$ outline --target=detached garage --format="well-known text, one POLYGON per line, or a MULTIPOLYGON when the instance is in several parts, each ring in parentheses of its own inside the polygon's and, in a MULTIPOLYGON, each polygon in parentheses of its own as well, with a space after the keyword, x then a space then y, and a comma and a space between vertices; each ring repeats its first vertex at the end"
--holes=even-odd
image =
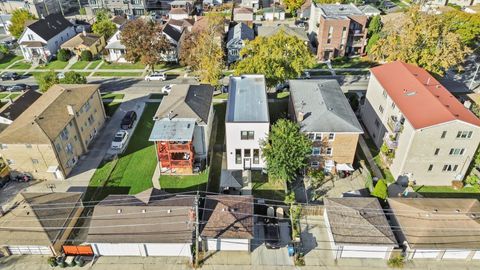
POLYGON ((0 217, 0 223, 2 227, 0 231, 0 246, 8 250, 11 255, 57 255, 61 253, 62 246, 68 237, 83 209, 81 201, 81 193, 21 193, 16 197, 12 203, 12 207, 6 210, 4 214, 0 217))
POLYGON ((388 202, 393 213, 393 222, 401 229, 399 241, 406 243, 408 259, 461 260, 480 260, 480 225, 478 215, 480 212, 480 202, 475 199, 453 199, 431 198, 391 198, 388 202))
POLYGON ((203 215, 203 220, 204 226, 201 233, 203 239, 204 247, 209 251, 250 251, 250 242, 253 237, 253 197, 249 195, 240 196, 236 195, 210 195, 205 197, 205 203, 203 215))
POLYGON ((325 211, 324 216, 327 227, 327 231, 334 258, 361 258, 384 259, 389 259, 392 249, 398 246, 396 239, 385 216, 382 208, 379 203, 377 198, 346 197, 344 198, 329 198, 324 200, 325 204, 325 211))
POLYGON ((176 256, 191 257, 191 250, 195 220, 194 209, 194 203, 195 197, 190 195, 174 195, 153 188, 136 195, 111 195, 95 206, 87 238, 87 242, 92 245, 94 253, 99 256, 176 256))

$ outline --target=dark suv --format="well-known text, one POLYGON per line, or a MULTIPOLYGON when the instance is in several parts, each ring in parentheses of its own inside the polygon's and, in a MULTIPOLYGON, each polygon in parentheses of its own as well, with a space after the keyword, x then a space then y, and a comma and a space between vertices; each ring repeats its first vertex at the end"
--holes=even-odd
POLYGON ((19 75, 17 73, 13 72, 9 72, 1 74, 0 78, 2 81, 9 80, 15 80, 19 79, 19 75))
POLYGON ((265 218, 264 220, 264 224, 265 244, 267 249, 278 249, 282 247, 281 241, 280 238, 280 226, 275 218, 265 218))
POLYGON ((128 111, 122 120, 121 125, 121 129, 127 130, 133 127, 133 125, 137 118, 136 112, 134 111, 128 111))

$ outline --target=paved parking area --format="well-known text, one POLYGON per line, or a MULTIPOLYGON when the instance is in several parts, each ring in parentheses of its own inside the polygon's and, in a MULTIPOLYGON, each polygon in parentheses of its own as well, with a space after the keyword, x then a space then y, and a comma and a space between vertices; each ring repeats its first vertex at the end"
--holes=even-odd
POLYGON ((17 194, 21 192, 26 188, 30 186, 39 183, 35 181, 28 182, 24 182, 8 181, 4 187, 0 189, 0 207, 6 204, 14 198, 17 194))
POLYGON ((288 256, 287 246, 290 241, 290 231, 288 222, 279 222, 280 230, 281 243, 282 247, 279 249, 267 249, 264 243, 265 238, 263 221, 257 220, 255 223, 254 232, 255 238, 252 242, 252 252, 251 257, 252 265, 257 266, 263 265, 276 266, 286 266, 293 265, 293 258, 288 256))

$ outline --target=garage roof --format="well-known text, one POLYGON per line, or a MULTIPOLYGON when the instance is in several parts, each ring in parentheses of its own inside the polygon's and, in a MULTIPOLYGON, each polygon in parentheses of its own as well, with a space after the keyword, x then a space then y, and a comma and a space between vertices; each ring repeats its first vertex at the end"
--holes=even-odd
POLYGON ((328 219, 330 228, 336 245, 341 244, 366 245, 390 245, 397 246, 397 242, 388 222, 379 203, 377 198, 367 197, 346 197, 344 198, 329 198, 324 200, 328 219))
POLYGON ((81 205, 80 200, 82 193, 67 193, 21 193, 13 200, 13 206, 6 210, 5 216, 0 217, 0 245, 28 245, 49 246, 55 243, 60 237, 66 223, 73 212, 77 209, 76 205, 81 205), (52 207, 56 205, 63 205, 60 207, 52 207))
POLYGON ((238 239, 253 239, 253 196, 247 195, 210 195, 205 197, 205 203, 203 216, 203 220, 205 224, 200 235, 207 237, 215 238, 238 239))
POLYGON ((480 249, 480 223, 478 218, 480 211, 480 202, 475 199, 456 199, 424 198, 393 198, 388 200, 391 209, 411 249, 421 248, 426 249, 446 249, 450 248, 455 249, 480 249))
POLYGON ((192 240, 195 217, 192 210, 195 197, 191 195, 173 195, 157 189, 152 188, 135 195, 110 195, 95 206, 90 225, 86 242, 91 243, 190 243, 192 240))

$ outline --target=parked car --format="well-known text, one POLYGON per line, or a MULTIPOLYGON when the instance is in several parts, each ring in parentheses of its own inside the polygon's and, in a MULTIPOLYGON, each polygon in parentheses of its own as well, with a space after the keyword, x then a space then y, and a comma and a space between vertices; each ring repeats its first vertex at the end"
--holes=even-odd
POLYGON ((289 83, 290 82, 286 81, 285 82, 277 84, 276 89, 277 92, 281 92, 285 90, 289 90, 289 83))
POLYGON ((164 73, 158 72, 154 72, 150 74, 146 76, 145 75, 145 80, 148 81, 154 80, 161 81, 165 81, 166 79, 166 74, 164 73))
POLYGON ((126 130, 132 128, 137 118, 137 115, 135 111, 128 111, 123 118, 121 124, 121 129, 126 130))
POLYGON ((7 91, 12 92, 16 92, 25 91, 30 89, 32 88, 28 85, 24 84, 15 84, 17 85, 13 85, 6 88, 7 91))
POLYGON ((128 132, 125 130, 119 130, 115 135, 113 140, 111 144, 111 148, 114 149, 122 149, 125 145, 127 141, 128 137, 128 132))
POLYGON ((280 234, 280 230, 278 222, 276 222, 276 219, 270 218, 265 218, 264 222, 264 231, 265 245, 267 249, 277 249, 281 248, 280 234))
POLYGON ((3 85, 0 85, 0 92, 1 92, 5 91, 7 87, 3 85))
POLYGON ((65 73, 63 72, 61 72, 57 74, 57 78, 60 79, 64 79, 65 77, 65 73))
POLYGON ((169 94, 171 92, 172 88, 175 84, 171 84, 164 86, 162 89, 162 93, 165 94, 169 94))
POLYGON ((2 81, 9 80, 16 80, 20 78, 18 74, 19 73, 13 72, 8 72, 1 74, 0 78, 2 81))

